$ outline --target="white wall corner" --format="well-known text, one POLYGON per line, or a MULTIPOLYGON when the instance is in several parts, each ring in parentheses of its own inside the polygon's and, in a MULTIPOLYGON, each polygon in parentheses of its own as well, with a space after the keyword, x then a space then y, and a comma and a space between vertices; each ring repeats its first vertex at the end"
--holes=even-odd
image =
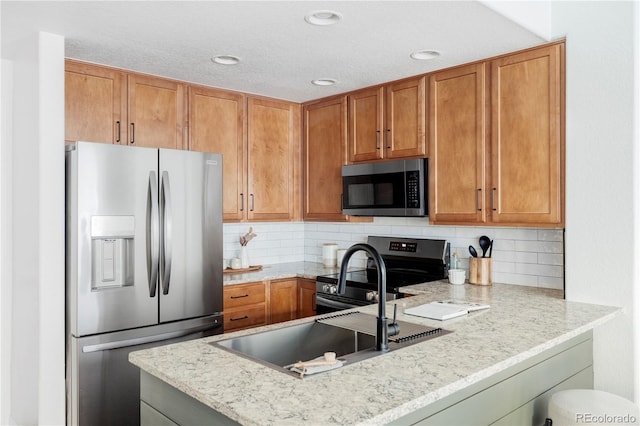
MULTIPOLYGON (((640 2, 635 1, 633 5, 634 27, 633 31, 634 55, 634 98, 633 115, 634 121, 633 125, 634 129, 634 164, 633 168, 634 172, 633 180, 634 184, 634 210, 636 219, 634 222, 634 259, 638 259, 640 252, 640 228, 637 217, 640 213, 640 2)), ((640 404, 640 262, 634 262, 633 307, 634 365, 635 365, 634 378, 634 399, 636 404, 640 404)))
POLYGON ((508 1, 478 0, 484 5, 546 40, 550 41, 552 39, 551 24, 551 1, 508 1))
POLYGON ((12 210, 11 206, 12 192, 12 144, 11 140, 12 126, 12 104, 13 100, 12 79, 12 62, 3 58, 0 70, 0 115, 1 119, 0 130, 0 424, 5 425, 15 424, 10 415, 11 399, 11 374, 12 306, 12 210))
POLYGON ((41 424, 59 424, 65 422, 65 329, 64 325, 65 309, 65 155, 64 147, 65 131, 64 59, 65 55, 64 37, 40 31, 38 39, 38 102, 39 106, 38 123, 39 135, 38 139, 39 197, 39 293, 41 302, 39 323, 40 337, 39 407, 38 418, 41 424))

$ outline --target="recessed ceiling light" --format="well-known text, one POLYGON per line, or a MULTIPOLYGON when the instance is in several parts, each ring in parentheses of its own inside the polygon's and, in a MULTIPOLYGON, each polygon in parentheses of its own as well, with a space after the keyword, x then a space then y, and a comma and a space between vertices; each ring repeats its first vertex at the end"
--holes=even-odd
POLYGON ((225 65, 233 65, 237 64, 241 61, 238 57, 231 55, 218 55, 211 58, 214 63, 225 65))
POLYGON ((337 12, 329 10, 320 10, 309 13, 305 16, 304 20, 310 24, 322 26, 331 25, 338 23, 342 19, 342 15, 337 12))
POLYGON ((433 59, 439 56, 440 56, 440 52, 433 50, 423 50, 421 51, 416 51, 410 54, 410 58, 417 60, 428 60, 433 59))
POLYGON ((316 79, 312 80, 312 84, 319 86, 329 86, 334 84, 338 81, 336 79, 328 78, 319 78, 321 79, 316 79))

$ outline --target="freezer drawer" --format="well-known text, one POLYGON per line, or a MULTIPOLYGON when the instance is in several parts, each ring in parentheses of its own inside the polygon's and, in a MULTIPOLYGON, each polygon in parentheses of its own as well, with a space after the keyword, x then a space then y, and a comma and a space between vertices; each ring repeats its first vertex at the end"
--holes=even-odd
POLYGON ((223 320, 221 314, 207 317, 138 329, 79 338, 69 337, 67 355, 67 425, 89 425, 93 426, 108 425, 132 425, 136 426, 140 424, 140 377, 139 369, 127 360, 130 352, 168 344, 222 333, 223 320))

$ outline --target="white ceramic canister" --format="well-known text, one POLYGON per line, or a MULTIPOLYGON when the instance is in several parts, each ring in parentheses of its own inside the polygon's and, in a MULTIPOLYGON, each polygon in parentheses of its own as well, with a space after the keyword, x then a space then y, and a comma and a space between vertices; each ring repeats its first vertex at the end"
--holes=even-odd
POLYGON ((329 267, 336 266, 337 248, 337 243, 324 243, 322 249, 322 253, 323 265, 329 267))

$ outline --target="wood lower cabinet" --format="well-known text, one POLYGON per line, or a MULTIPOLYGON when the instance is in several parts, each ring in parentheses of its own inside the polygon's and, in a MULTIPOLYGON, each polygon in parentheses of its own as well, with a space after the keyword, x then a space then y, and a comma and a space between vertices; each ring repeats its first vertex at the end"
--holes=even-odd
POLYGON ((299 199, 300 195, 299 183, 300 151, 300 104, 259 98, 249 98, 247 104, 248 123, 247 162, 247 192, 241 194, 244 200, 247 220, 292 220, 300 217, 299 199))
POLYGON ((298 281, 298 310, 297 314, 298 318, 302 318, 316 315, 316 284, 315 280, 299 278, 298 281))
POLYGON ((492 98, 491 121, 491 159, 492 163, 491 220, 495 223, 515 225, 535 223, 561 225, 563 221, 564 185, 564 148, 562 126, 564 44, 557 44, 503 57, 491 62, 491 94, 492 98))
POLYGON ((118 70, 67 60, 65 64, 65 140, 69 142, 78 141, 89 141, 107 143, 126 143, 126 75, 118 70))
POLYGON ((324 220, 341 221, 346 220, 346 216, 342 214, 342 167, 346 162, 347 130, 347 100, 345 95, 318 103, 304 105, 304 149, 303 153, 304 163, 304 188, 303 219, 308 220, 324 220))
POLYGON ((224 331, 228 332, 267 324, 268 318, 268 302, 266 290, 266 284, 263 282, 253 282, 255 283, 238 284, 225 286, 223 290, 224 306, 224 331))
POLYGON ((219 153, 223 154, 223 219, 227 221, 242 220, 244 207, 241 194, 244 190, 246 173, 245 150, 246 135, 245 128, 245 98, 243 94, 218 90, 199 86, 191 86, 188 91, 189 103, 189 149, 195 151, 219 153))
POLYGON ((283 280, 273 280, 268 284, 270 295, 269 299, 270 311, 270 323, 276 323, 297 319, 298 283, 297 279, 285 279, 283 280))
POLYGON ((389 85, 360 90, 349 95, 348 148, 348 158, 351 163, 364 162, 385 159, 393 159, 423 157, 427 155, 426 134, 426 90, 425 85, 426 77, 422 76, 388 84, 389 85))
POLYGON ((224 303, 224 331, 227 332, 269 324, 287 321, 316 315, 316 287, 315 280, 300 278, 287 278, 283 279, 230 285, 225 286, 223 291, 224 303))
POLYGON ((429 216, 431 223, 484 223, 487 218, 487 209, 485 204, 486 160, 487 155, 486 136, 486 75, 484 62, 432 74, 430 78, 430 142, 429 185, 430 206, 429 216))

